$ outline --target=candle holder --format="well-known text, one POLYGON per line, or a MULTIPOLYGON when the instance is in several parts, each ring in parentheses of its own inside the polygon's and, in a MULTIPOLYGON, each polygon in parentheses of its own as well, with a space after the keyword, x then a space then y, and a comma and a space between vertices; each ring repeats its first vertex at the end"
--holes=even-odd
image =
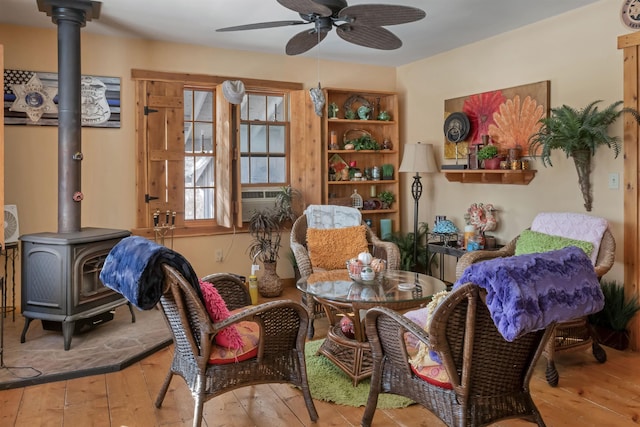
POLYGON ((168 209, 165 214, 165 222, 160 224, 160 217, 161 213, 159 209, 154 212, 153 217, 155 238, 154 239, 155 242, 160 244, 166 246, 165 241, 166 237, 169 236, 170 244, 169 248, 173 250, 173 245, 175 224, 175 220, 176 212, 170 212, 168 209))

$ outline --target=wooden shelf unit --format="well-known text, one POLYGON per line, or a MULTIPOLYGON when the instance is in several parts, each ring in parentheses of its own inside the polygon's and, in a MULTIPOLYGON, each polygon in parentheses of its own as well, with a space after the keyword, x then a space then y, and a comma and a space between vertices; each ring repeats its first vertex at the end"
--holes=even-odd
POLYGON ((363 219, 370 219, 374 230, 380 230, 380 219, 392 219, 392 229, 395 233, 400 230, 400 188, 398 172, 400 156, 399 119, 397 94, 393 92, 359 90, 332 88, 325 88, 326 101, 322 122, 322 139, 325 154, 323 164, 323 204, 343 204, 353 193, 355 188, 364 201, 371 199, 371 186, 375 185, 377 194, 383 191, 392 191, 396 198, 390 209, 362 210, 363 219), (352 161, 356 161, 356 166, 364 173, 365 168, 379 167, 383 164, 394 164, 394 180, 342 181, 329 180, 329 159, 336 154, 348 164, 352 161), (392 145, 391 150, 344 150, 345 135, 348 131, 366 130, 382 147, 383 140, 388 139, 392 145), (359 99, 363 98, 374 108, 373 113, 368 120, 356 119, 345 119, 345 102, 355 96, 361 97, 351 103, 354 111, 363 104, 359 99), (334 102, 338 107, 338 118, 328 119, 328 105, 334 102), (380 111, 387 111, 392 119, 387 121, 377 120, 378 111, 377 106, 379 99, 380 111), (339 149, 329 149, 331 132, 335 132, 339 149))
POLYGON ((537 171, 533 170, 470 170, 467 169, 463 170, 441 170, 449 182, 473 183, 486 184, 505 184, 528 185, 530 181, 534 178, 537 171))

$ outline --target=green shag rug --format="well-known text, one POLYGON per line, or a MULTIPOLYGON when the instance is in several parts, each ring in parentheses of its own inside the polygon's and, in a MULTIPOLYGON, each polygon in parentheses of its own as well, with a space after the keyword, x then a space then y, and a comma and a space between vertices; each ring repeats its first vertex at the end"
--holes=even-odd
MULTIPOLYGON (((324 340, 315 340, 307 343, 305 347, 305 354, 309 387, 313 398, 347 406, 360 407, 366 405, 370 387, 370 379, 361 380, 355 388, 351 379, 339 368, 324 356, 315 354, 324 340)), ((396 395, 383 393, 379 396, 377 408, 384 409, 401 408, 406 407, 414 403, 412 400, 396 395)))

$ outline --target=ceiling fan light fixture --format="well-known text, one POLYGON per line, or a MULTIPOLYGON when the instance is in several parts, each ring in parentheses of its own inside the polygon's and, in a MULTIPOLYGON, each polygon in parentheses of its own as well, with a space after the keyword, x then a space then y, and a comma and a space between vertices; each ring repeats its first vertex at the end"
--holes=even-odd
POLYGON ((293 36, 288 42, 285 49, 287 55, 296 55, 304 53, 316 46, 336 26, 339 37, 348 42, 365 47, 384 50, 397 49, 402 46, 402 41, 382 26, 403 24, 417 21, 425 17, 426 13, 418 8, 398 5, 380 4, 361 4, 349 7, 346 0, 276 0, 279 4, 298 13, 304 21, 283 21, 265 22, 218 29, 215 31, 232 31, 257 29, 306 24, 314 24, 314 29, 310 31, 304 31, 293 36))

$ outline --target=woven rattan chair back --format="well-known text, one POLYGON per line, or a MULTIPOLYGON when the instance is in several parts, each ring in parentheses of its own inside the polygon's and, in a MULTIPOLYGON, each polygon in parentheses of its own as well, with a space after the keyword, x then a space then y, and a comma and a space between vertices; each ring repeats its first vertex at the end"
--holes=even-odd
MULTIPOLYGON (((164 264, 165 286, 160 305, 173 336, 174 342, 173 360, 155 403, 157 408, 161 406, 173 375, 178 375, 184 379, 195 399, 193 426, 201 426, 204 402, 228 391, 244 386, 267 383, 290 383, 301 390, 311 420, 316 421, 318 416, 309 391, 304 354, 305 337, 308 325, 308 314, 306 308, 300 304, 290 300, 275 301, 245 308, 222 322, 212 323, 203 304, 190 283, 176 270, 164 264), (222 329, 241 321, 255 321, 260 327, 260 343, 257 357, 245 361, 226 364, 208 364, 214 336, 222 329)), ((242 282, 231 275, 215 275, 204 278, 216 286, 222 296, 244 294, 237 286, 242 282)), ((239 297, 245 302, 250 301, 247 295, 239 297)))
MULTIPOLYGON (((301 278, 309 277, 314 271, 308 252, 306 236, 308 227, 306 215, 302 215, 295 220, 290 234, 290 246, 296 261, 296 263, 301 278)), ((394 243, 381 240, 375 235, 371 229, 367 225, 367 237, 372 255, 378 258, 386 260, 388 270, 397 270, 400 265, 400 252, 398 246, 394 243)), ((310 316, 308 336, 310 340, 314 335, 313 321, 317 318, 324 317, 326 314, 323 307, 313 298, 306 295, 302 295, 302 302, 307 306, 310 316)))
POLYGON ((251 299, 248 288, 240 277, 232 274, 224 273, 214 273, 204 277, 200 280, 212 283, 225 302, 226 305, 229 310, 233 310, 251 305, 251 299))
POLYGON ((529 382, 545 341, 551 334, 552 328, 528 333, 511 342, 506 341, 498 331, 490 316, 489 311, 484 301, 484 293, 476 285, 468 284, 455 289, 434 312, 428 333, 404 316, 382 307, 369 310, 366 317, 367 331, 372 347, 374 366, 369 397, 362 421, 362 426, 370 426, 375 413, 379 392, 390 393, 406 396, 430 410, 449 426, 480 426, 509 418, 522 418, 542 426, 544 422, 530 395, 529 382), (410 331, 438 353, 450 378, 452 389, 434 385, 416 376, 410 368, 404 334, 410 331))
MULTIPOLYGON (((544 352, 547 363, 545 375, 549 385, 556 386, 559 382, 559 374, 555 365, 555 359, 557 354, 566 352, 591 350, 596 360, 601 363, 605 362, 607 357, 605 350, 600 346, 596 333, 589 323, 587 316, 570 321, 558 323, 555 330, 554 337, 548 342, 544 352)), ((519 235, 497 251, 478 251, 468 252, 459 259, 456 268, 456 277, 460 277, 466 268, 471 264, 498 257, 506 257, 515 255, 515 249, 519 235)), ((611 232, 608 228, 603 235, 594 268, 597 276, 601 277, 611 269, 615 260, 616 242, 611 232)))

